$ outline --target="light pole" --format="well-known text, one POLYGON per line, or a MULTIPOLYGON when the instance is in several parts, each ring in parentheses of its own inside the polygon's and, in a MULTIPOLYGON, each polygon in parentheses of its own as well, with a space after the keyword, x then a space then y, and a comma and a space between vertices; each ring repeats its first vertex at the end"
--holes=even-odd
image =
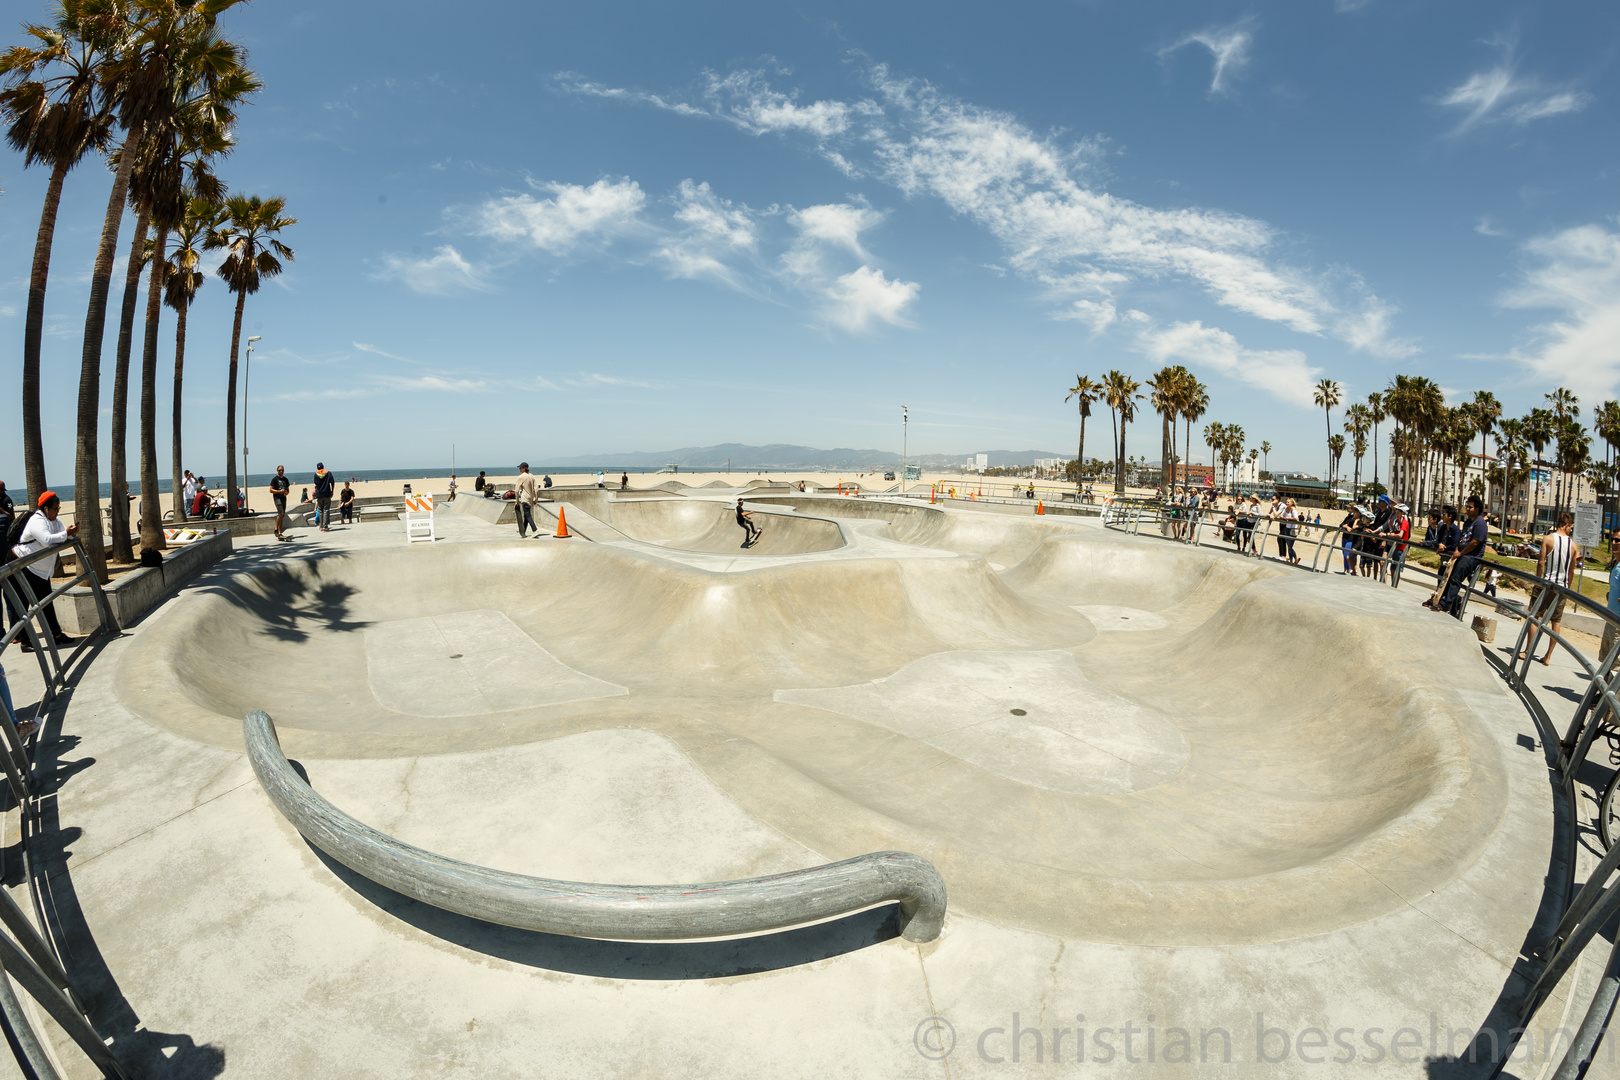
POLYGON ((903 453, 901 477, 901 492, 905 490, 903 486, 907 478, 909 417, 909 408, 902 404, 903 422, 903 453))
MULTIPOLYGON (((247 467, 249 453, 248 442, 248 382, 250 373, 251 355, 254 350, 254 344, 261 339, 261 335, 249 336, 244 363, 243 407, 243 468, 242 473, 243 507, 244 512, 250 508, 247 494, 250 490, 247 467)), ((234 492, 229 495, 234 500, 234 492)))

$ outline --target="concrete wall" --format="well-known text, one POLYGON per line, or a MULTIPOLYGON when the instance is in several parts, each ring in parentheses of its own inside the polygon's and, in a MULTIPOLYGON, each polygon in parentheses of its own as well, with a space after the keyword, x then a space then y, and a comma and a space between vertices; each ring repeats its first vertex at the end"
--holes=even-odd
MULTIPOLYGON (((120 624, 127 627, 153 609, 205 569, 230 555, 234 550, 231 532, 222 530, 214 536, 166 551, 163 564, 157 567, 142 567, 123 575, 104 588, 109 603, 120 624)), ((71 590, 56 601, 56 609, 64 630, 71 635, 87 634, 99 624, 93 591, 86 585, 71 590)))

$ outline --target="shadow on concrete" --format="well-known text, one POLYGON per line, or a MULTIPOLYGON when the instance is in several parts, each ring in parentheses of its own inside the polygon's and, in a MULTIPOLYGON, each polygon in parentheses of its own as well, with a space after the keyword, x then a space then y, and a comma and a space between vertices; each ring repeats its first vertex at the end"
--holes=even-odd
MULTIPOLYGON (((350 603, 356 591, 351 585, 333 581, 319 582, 304 574, 294 574, 285 564, 285 553, 280 547, 239 552, 215 566, 219 569, 196 582, 187 590, 220 596, 247 617, 248 625, 254 625, 264 632, 283 641, 300 644, 311 639, 306 625, 312 623, 329 632, 341 633, 365 629, 368 623, 351 618, 350 603)), ((317 558, 304 565, 318 579, 321 559, 317 558)))
MULTIPOLYGON (((109 1050, 135 1076, 173 1078, 177 1080, 207 1080, 224 1072, 225 1050, 210 1044, 197 1044, 190 1035, 153 1030, 144 1026, 103 957, 79 902, 70 868, 71 846, 81 835, 80 829, 60 825, 56 795, 71 779, 87 773, 95 759, 63 760, 63 754, 77 746, 79 738, 62 734, 62 726, 85 663, 77 668, 49 710, 34 750, 34 774, 38 786, 33 812, 25 815, 23 839, 36 887, 34 906, 94 1027, 109 1043, 109 1050)), ((178 980, 186 978, 180 970, 170 970, 166 976, 178 980)))
MULTIPOLYGON (((897 904, 873 908, 814 925, 746 938, 692 942, 631 942, 568 937, 508 927, 471 918, 425 904, 368 879, 307 842, 312 853, 347 887, 382 911, 423 932, 472 951, 528 967, 602 978, 660 981, 716 979, 785 969, 825 960, 899 937, 897 904)), ((300 762, 292 761, 292 767, 308 783, 308 776, 300 762)))

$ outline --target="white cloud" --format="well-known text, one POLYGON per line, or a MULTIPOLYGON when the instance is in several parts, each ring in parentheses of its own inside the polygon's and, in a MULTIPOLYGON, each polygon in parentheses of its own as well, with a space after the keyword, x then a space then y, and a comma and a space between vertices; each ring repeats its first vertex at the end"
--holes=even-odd
POLYGON ((676 208, 674 219, 682 225, 681 231, 668 235, 655 249, 654 256, 663 261, 674 276, 685 278, 712 277, 736 288, 746 290, 727 260, 754 252, 758 241, 758 230, 748 207, 716 196, 707 182, 697 183, 687 178, 681 182, 674 197, 676 208))
POLYGON ((1078 321, 1088 325, 1094 334, 1099 334, 1119 319, 1115 304, 1111 300, 1095 301, 1082 299, 1074 301, 1069 308, 1058 312, 1056 317, 1060 319, 1078 321))
POLYGON ((381 257, 381 267, 372 277, 379 280, 398 280, 416 293, 431 295, 443 295, 457 292, 483 290, 489 288, 482 271, 464 258, 456 248, 450 245, 442 245, 431 257, 421 258, 390 254, 381 257))
POLYGON ((487 200, 472 213, 471 223, 474 234, 505 240, 522 240, 551 253, 564 254, 590 239, 615 236, 635 224, 647 198, 637 183, 627 178, 617 181, 602 179, 588 186, 560 183, 536 185, 553 196, 541 199, 525 193, 487 200))
MULTIPOLYGON (((1313 334, 1341 325, 1351 326, 1361 311, 1341 308, 1325 293, 1325 284, 1294 270, 1269 263, 1262 255, 1275 239, 1273 230, 1262 221, 1217 211, 1194 209, 1159 210, 1088 188, 1074 178, 1091 146, 1068 154, 1035 135, 1013 117, 947 98, 925 83, 893 78, 879 65, 873 77, 904 126, 873 137, 884 176, 908 195, 933 194, 954 210, 982 224, 1004 244, 1013 267, 1058 290, 1097 291, 1117 282, 1181 275, 1199 283, 1225 307, 1313 334)), ((1363 348, 1375 343, 1358 332, 1356 343, 1363 348)), ((1376 297, 1357 295, 1358 304, 1377 303, 1376 297)))
POLYGON ((882 271, 863 266, 839 277, 825 290, 829 303, 824 312, 831 321, 851 332, 865 331, 875 319, 901 326, 911 325, 904 319, 904 311, 920 292, 920 285, 914 282, 887 279, 882 271))
POLYGON ((1229 92, 1229 78, 1247 65, 1253 36, 1250 29, 1253 19, 1246 18, 1228 26, 1212 28, 1189 34, 1159 52, 1161 58, 1192 44, 1202 45, 1212 54, 1213 66, 1210 93, 1221 94, 1229 92))
POLYGON ((1591 94, 1567 89, 1548 89, 1536 79, 1517 75, 1510 60, 1493 68, 1473 74, 1438 100, 1441 105, 1462 110, 1463 115, 1453 133, 1460 134, 1480 124, 1502 120, 1522 125, 1541 119, 1582 110, 1592 101, 1591 94))
POLYGON ((1242 346, 1232 334, 1215 327, 1205 327, 1201 321, 1194 320, 1159 329, 1149 326, 1138 332, 1137 346, 1155 366, 1179 360, 1197 368, 1215 371, 1266 391, 1292 404, 1313 408, 1312 390, 1320 369, 1310 366, 1304 353, 1298 350, 1254 350, 1242 346))
POLYGON ((1501 299, 1506 306, 1527 309, 1554 309, 1562 316, 1536 328, 1540 340, 1534 350, 1516 350, 1513 355, 1543 382, 1569 387, 1582 397, 1613 396, 1620 379, 1620 278, 1620 232, 1595 223, 1528 240, 1523 249, 1539 263, 1527 270, 1520 285, 1501 299))
MULTIPOLYGON (((584 82, 576 76, 557 77, 565 92, 646 103, 685 115, 725 120, 751 132, 796 132, 809 137, 827 160, 850 175, 876 175, 912 198, 930 195, 991 233, 1005 250, 1004 268, 1037 282, 1055 299, 1114 303, 1120 291, 1138 283, 1181 277, 1203 288, 1224 307, 1310 334, 1332 333, 1359 349, 1382 355, 1409 356, 1415 346, 1388 337, 1395 307, 1372 294, 1352 273, 1309 273, 1274 260, 1277 234, 1265 221, 1201 208, 1157 209, 1098 190, 1093 165, 1107 149, 1102 139, 1063 147, 1034 133, 1014 117, 942 94, 926 81, 896 78, 880 63, 867 70, 877 98, 799 106, 797 96, 772 90, 763 69, 721 77, 708 72, 699 104, 584 82)), ((800 239, 780 259, 783 280, 809 291, 836 276, 826 262, 829 250, 841 249, 870 265, 859 235, 881 219, 877 211, 852 203, 787 211, 800 239)), ((1245 58, 1250 20, 1187 38, 1216 54, 1220 87, 1245 58)), ((676 258, 690 253, 677 247, 661 257, 690 275, 724 277, 725 260, 711 248, 701 249, 714 262, 676 258)))
POLYGON ((1500 237, 1506 235, 1506 231, 1494 225, 1487 214, 1481 217, 1474 229, 1478 234, 1490 237, 1500 237))

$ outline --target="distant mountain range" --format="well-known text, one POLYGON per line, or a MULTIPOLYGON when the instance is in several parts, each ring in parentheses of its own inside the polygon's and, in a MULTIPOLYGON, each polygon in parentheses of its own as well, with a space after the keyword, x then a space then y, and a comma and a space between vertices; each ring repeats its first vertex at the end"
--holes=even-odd
MULTIPOLYGON (((805 446, 782 444, 755 446, 740 444, 721 444, 717 446, 680 448, 668 451, 589 455, 555 460, 550 464, 560 467, 570 466, 624 468, 660 467, 672 463, 684 469, 707 471, 729 467, 735 470, 760 469, 871 469, 901 465, 901 454, 870 449, 837 448, 826 450, 805 446)), ((988 467, 1015 467, 1031 465, 1038 459, 1055 458, 1069 460, 1065 454, 1053 451, 1019 451, 991 450, 977 452, 988 454, 988 467)), ((960 465, 975 455, 971 454, 928 454, 911 456, 910 463, 935 468, 960 465)))

